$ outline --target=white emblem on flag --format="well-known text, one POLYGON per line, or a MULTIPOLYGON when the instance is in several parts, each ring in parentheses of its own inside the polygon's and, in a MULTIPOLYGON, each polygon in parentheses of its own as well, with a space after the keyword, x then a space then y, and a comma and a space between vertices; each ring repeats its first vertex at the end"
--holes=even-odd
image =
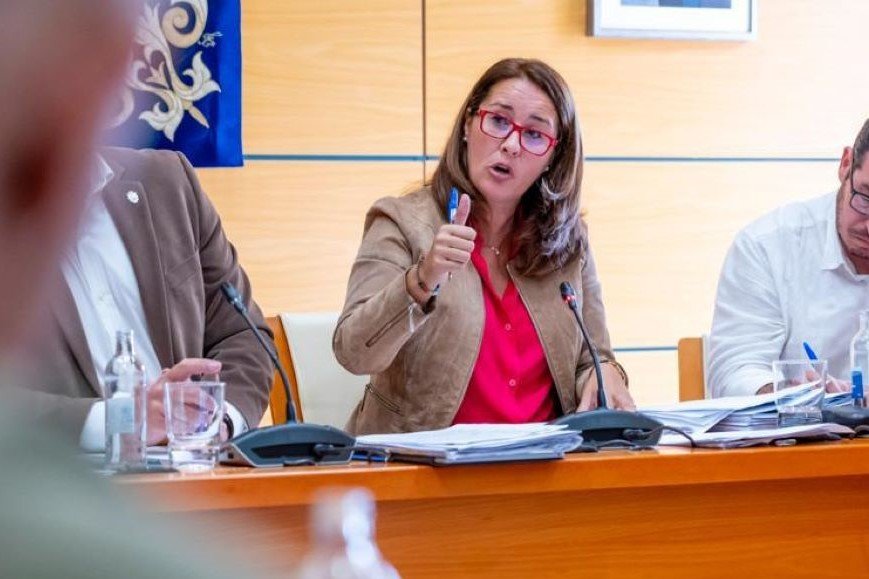
POLYGON ((196 102, 213 92, 220 92, 220 85, 212 79, 212 73, 202 60, 202 51, 196 52, 191 61, 191 67, 180 72, 176 71, 171 48, 185 49, 197 44, 204 47, 214 47, 214 36, 222 36, 219 32, 203 34, 208 15, 208 0, 171 0, 172 6, 166 10, 160 18, 159 5, 145 6, 145 12, 139 19, 135 41, 144 48, 143 55, 133 61, 127 80, 127 87, 124 92, 121 112, 115 120, 118 125, 126 121, 134 111, 133 91, 143 91, 157 96, 159 100, 151 109, 140 113, 138 118, 146 122, 156 131, 162 132, 169 141, 174 141, 175 132, 186 113, 207 129, 210 125, 206 117, 196 106, 196 102), (177 5, 184 4, 189 10, 177 5))

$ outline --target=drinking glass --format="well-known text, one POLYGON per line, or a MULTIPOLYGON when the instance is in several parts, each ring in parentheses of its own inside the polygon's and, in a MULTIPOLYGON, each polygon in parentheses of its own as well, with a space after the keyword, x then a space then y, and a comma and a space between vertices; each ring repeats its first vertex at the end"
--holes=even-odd
POLYGON ((822 422, 822 413, 827 375, 827 360, 779 360, 772 363, 773 379, 773 390, 777 395, 775 403, 778 416, 778 425, 782 427, 818 423, 822 422))
POLYGON ((225 383, 216 381, 184 381, 166 383, 164 395, 170 461, 173 467, 182 472, 204 472, 214 468, 219 451, 220 441, 220 430, 225 410, 225 383))

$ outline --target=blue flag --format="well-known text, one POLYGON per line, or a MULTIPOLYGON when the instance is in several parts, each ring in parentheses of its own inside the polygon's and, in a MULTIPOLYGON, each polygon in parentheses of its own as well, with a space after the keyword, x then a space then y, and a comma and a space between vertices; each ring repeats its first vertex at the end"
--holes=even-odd
POLYGON ((142 148, 160 148, 182 151, 195 166, 239 166, 243 164, 241 140, 241 67, 240 0, 148 0, 138 21, 135 50, 120 108, 110 140, 112 144, 142 148))

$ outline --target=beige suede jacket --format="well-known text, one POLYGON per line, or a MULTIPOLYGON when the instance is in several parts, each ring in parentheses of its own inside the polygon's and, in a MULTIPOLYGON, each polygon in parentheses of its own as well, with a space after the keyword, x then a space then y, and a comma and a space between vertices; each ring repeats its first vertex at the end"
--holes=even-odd
MULTIPOLYGON (((430 248, 436 231, 445 221, 428 187, 400 198, 385 198, 376 202, 367 214, 361 246, 351 272, 345 304, 334 335, 333 346, 337 360, 352 373, 372 375, 363 397, 348 421, 347 431, 357 434, 403 432, 443 428, 451 425, 466 391, 480 349, 484 322, 484 309, 481 280, 475 268, 468 264, 441 287, 435 310, 426 315, 406 291, 405 272, 430 248)), ((600 286, 591 252, 585 252, 584 256, 563 269, 540 277, 521 276, 509 262, 507 268, 533 321, 544 350, 563 414, 575 411, 582 387, 593 370, 590 352, 584 346, 577 325, 561 298, 559 284, 569 280, 576 289, 585 323, 603 361, 614 360, 606 325, 600 286)))

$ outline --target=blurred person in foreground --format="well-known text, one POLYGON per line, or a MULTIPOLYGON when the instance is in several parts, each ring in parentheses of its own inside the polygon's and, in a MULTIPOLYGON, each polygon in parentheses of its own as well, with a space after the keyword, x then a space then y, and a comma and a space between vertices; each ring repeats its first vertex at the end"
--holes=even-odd
POLYGON ((827 392, 850 390, 850 343, 859 328, 859 312, 869 309, 869 147, 869 123, 867 119, 852 144, 843 148, 837 171, 838 189, 819 197, 783 206, 756 220, 738 233, 725 259, 718 284, 712 329, 709 339, 709 389, 712 397, 749 395, 771 392, 773 379, 771 364, 773 360, 804 359, 807 355, 803 343, 808 343, 818 357, 828 360, 827 392))
POLYGON ((367 213, 363 239, 350 276, 345 304, 333 338, 336 359, 352 373, 373 375, 363 397, 349 421, 348 430, 357 434, 437 429, 460 423, 517 423, 543 421, 596 406, 597 385, 590 352, 560 295, 559 284, 567 280, 575 287, 582 315, 601 357, 606 392, 613 408, 634 409, 625 373, 614 357, 606 325, 601 289, 580 208, 583 151, 575 103, 566 82, 555 70, 538 60, 512 58, 494 63, 476 83, 461 107, 431 183, 404 197, 379 199, 367 213), (453 187, 462 195, 453 217, 448 207, 453 187))
POLYGON ((132 34, 132 9, 139 7, 130 0, 3 0, 0 4, 0 256, 0 361, 0 537, 0 577, 237 577, 243 574, 215 567, 214 553, 197 545, 195 558, 181 546, 194 544, 183 540, 178 529, 167 529, 129 504, 129 497, 119 498, 116 487, 94 477, 70 457, 74 450, 45 429, 37 429, 19 414, 14 375, 8 370, 17 348, 38 321, 34 316, 43 304, 62 250, 69 243, 85 200, 96 132, 105 117, 105 105, 122 75, 132 34))

